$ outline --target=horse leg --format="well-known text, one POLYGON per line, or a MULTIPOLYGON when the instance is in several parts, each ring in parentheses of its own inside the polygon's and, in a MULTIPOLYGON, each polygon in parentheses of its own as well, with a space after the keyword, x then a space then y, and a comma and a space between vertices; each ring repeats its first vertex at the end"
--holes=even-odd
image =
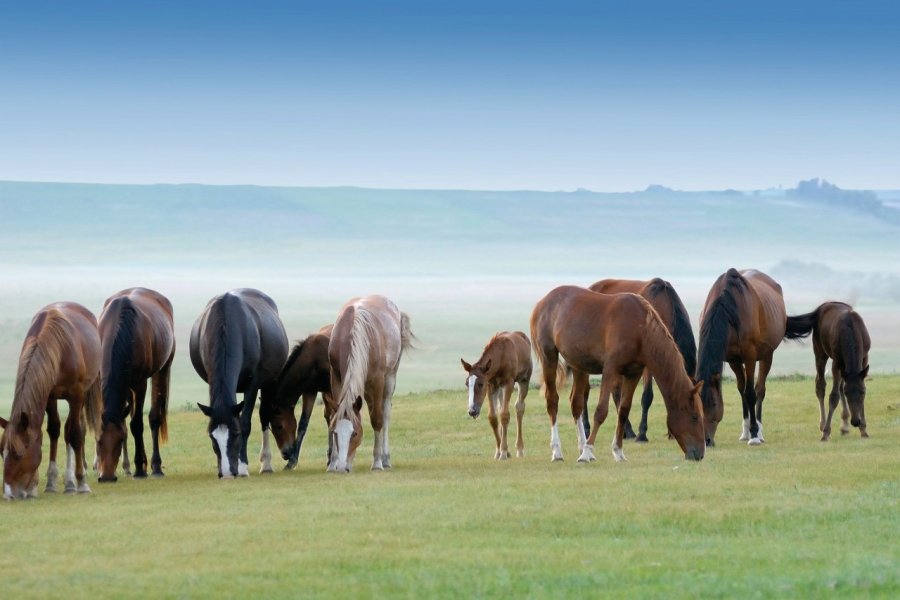
POLYGON ((515 406, 516 410, 517 426, 516 448, 517 450, 516 456, 520 458, 524 457, 523 424, 523 419, 525 411, 525 398, 528 392, 528 381, 521 381, 517 383, 518 391, 518 397, 515 406))
POLYGON ((577 446, 580 452, 582 452, 587 439, 587 435, 583 426, 583 417, 586 411, 585 406, 585 397, 589 388, 589 374, 573 368, 572 372, 573 378, 572 387, 570 393, 570 406, 575 424, 577 446))
POLYGON ((497 403, 496 398, 497 394, 497 390, 490 386, 487 399, 488 409, 488 419, 495 437, 495 448, 494 459, 499 460, 501 456, 501 435, 498 415, 497 412, 497 403))
MULTIPOLYGON (((815 360, 816 368, 815 390, 820 409, 820 422, 819 426, 820 432, 824 432, 826 425, 825 398, 826 383, 824 370, 828 359, 826 354, 814 343, 815 360)), ((822 441, 826 441, 824 438, 822 441)))
POLYGON ((633 377, 629 378, 621 377, 619 388, 621 394, 618 412, 617 426, 613 438, 611 446, 613 455, 617 463, 627 461, 627 459, 624 454, 623 445, 628 417, 633 399, 634 392, 640 379, 639 377, 633 377))
MULTIPOLYGON (((247 453, 247 447, 252 427, 252 418, 259 391, 259 387, 250 382, 245 390, 244 395, 244 403, 241 412, 241 445, 238 468, 238 477, 249 477, 249 461, 247 453)), ((263 443, 267 442, 264 431, 263 439, 263 443)))
POLYGON ((760 427, 757 419, 756 406, 757 405, 754 378, 754 373, 756 366, 756 361, 752 360, 747 360, 744 364, 746 383, 742 397, 742 401, 744 409, 749 416, 749 432, 750 438, 747 444, 752 446, 759 445, 764 441, 760 437, 760 427))
POLYGON ((831 433, 831 424, 834 412, 840 400, 842 381, 840 371, 835 361, 832 361, 832 374, 833 382, 831 391, 829 395, 829 408, 826 419, 826 422, 821 441, 829 441, 831 433))
POLYGON ((590 385, 589 380, 586 386, 583 397, 583 405, 584 409, 582 413, 581 419, 584 430, 586 436, 590 435, 591 428, 590 419, 588 412, 589 403, 590 385))
POLYGON ((550 419, 551 431, 551 461, 563 461, 563 456, 559 434, 557 417, 559 396, 556 386, 556 379, 558 363, 558 352, 554 349, 553 351, 542 356, 540 361, 542 366, 542 374, 544 382, 544 389, 547 412, 550 419))
POLYGON ((262 442, 259 456, 260 466, 259 474, 261 474, 274 472, 272 464, 272 455, 269 436, 270 434, 270 425, 265 425, 261 424, 262 442))
POLYGON ((396 375, 390 374, 385 376, 385 382, 384 393, 382 402, 383 406, 383 441, 382 464, 385 469, 391 469, 392 467, 390 456, 389 431, 392 412, 392 397, 395 389, 396 381, 396 375))
POLYGON ((143 437, 143 406, 146 394, 147 384, 146 380, 141 380, 132 387, 134 395, 134 402, 130 425, 131 432, 134 439, 134 478, 147 478, 147 459, 143 437))
POLYGON ((608 416, 609 402, 610 395, 617 385, 617 376, 613 374, 612 368, 602 377, 599 396, 594 416, 594 424, 578 460, 580 462, 591 462, 596 460, 593 451, 594 443, 600 427, 608 416))
POLYGON ((50 459, 46 476, 47 480, 44 492, 53 493, 58 491, 57 487, 58 471, 57 461, 58 441, 60 436, 61 426, 57 403, 57 399, 53 398, 48 400, 46 410, 48 419, 47 426, 47 431, 50 442, 50 459))
POLYGON ((501 444, 500 445, 500 459, 503 460, 507 459, 511 456, 508 447, 508 433, 510 418, 510 412, 509 407, 513 389, 514 383, 511 379, 507 384, 502 387, 498 388, 498 392, 500 403, 501 444))
POLYGON ((81 423, 81 407, 84 401, 84 395, 73 394, 73 396, 69 401, 70 410, 65 425, 65 437, 67 445, 67 466, 65 480, 65 493, 90 493, 91 490, 86 480, 84 452, 85 431, 81 423))
MULTIPOLYGON (((620 383, 620 385, 613 389, 613 401, 616 408, 618 415, 622 392, 620 383)), ((629 420, 626 420, 625 431, 624 435, 625 439, 634 439, 636 435, 629 420)))
POLYGON ((762 442, 766 442, 763 435, 762 418, 762 408, 766 393, 766 380, 772 364, 772 356, 767 356, 759 360, 759 370, 757 376, 757 380, 755 388, 756 400, 756 414, 758 429, 758 439, 762 442))
MULTIPOLYGON (((160 477, 164 476, 160 451, 160 432, 162 424, 167 417, 170 375, 171 359, 152 378, 151 407, 148 419, 151 430, 152 446, 151 472, 154 477, 160 477)), ((127 444, 126 446, 126 458, 127 456, 127 444)))
POLYGON ((850 431, 850 422, 849 424, 850 413, 845 393, 844 392, 844 386, 845 380, 842 375, 842 380, 840 392, 840 401, 842 409, 841 417, 842 419, 842 424, 840 429, 841 435, 847 435, 850 431))
MULTIPOLYGON (((327 433, 329 430, 332 416, 336 408, 334 398, 330 393, 323 392, 323 398, 324 408, 323 415, 325 422, 325 429, 327 433)), ((334 440, 332 435, 328 435, 328 446, 326 452, 327 465, 331 464, 334 440)))
POLYGON ((638 434, 636 438, 636 442, 648 442, 647 434, 648 424, 648 413, 653 401, 653 394, 652 377, 650 376, 649 369, 645 368, 642 376, 644 385, 641 400, 642 414, 638 434))
MULTIPOLYGON (((744 403, 744 392, 746 385, 746 377, 743 365, 740 361, 732 361, 728 363, 736 378, 736 386, 740 395, 741 399, 743 421, 742 428, 742 432, 738 441, 748 441, 750 438, 750 420, 747 408, 744 403)), ((724 394, 722 400, 724 405, 724 394)))
POLYGON ((310 418, 314 405, 317 394, 316 390, 311 392, 304 392, 302 395, 302 404, 300 420, 298 422, 298 427, 295 442, 288 457, 288 461, 283 470, 291 470, 295 468, 299 460, 302 443, 307 431, 310 418))
POLYGON ((370 417, 370 422, 374 432, 373 459, 371 470, 384 470, 383 460, 384 450, 384 433, 383 429, 384 425, 383 400, 384 382, 377 382, 372 388, 372 394, 367 393, 366 402, 368 406, 370 417))

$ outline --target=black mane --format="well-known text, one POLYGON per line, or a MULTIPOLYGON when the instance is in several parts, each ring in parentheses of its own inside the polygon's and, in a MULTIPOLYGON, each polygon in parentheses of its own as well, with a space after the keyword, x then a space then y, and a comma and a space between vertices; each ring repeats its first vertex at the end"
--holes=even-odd
POLYGON ((747 283, 739 273, 732 268, 722 276, 725 280, 722 292, 708 307, 700 327, 700 338, 696 380, 704 382, 702 397, 706 409, 707 390, 711 384, 711 379, 716 375, 721 375, 725 358, 727 340, 730 329, 739 330, 740 326, 739 306, 737 296, 748 291, 747 283))
POLYGON ((108 311, 117 311, 115 333, 110 354, 110 361, 103 381, 102 392, 104 406, 102 418, 103 423, 118 423, 130 410, 129 401, 130 395, 129 390, 133 365, 133 346, 137 317, 137 311, 129 298, 123 297, 114 299, 108 307, 108 311))

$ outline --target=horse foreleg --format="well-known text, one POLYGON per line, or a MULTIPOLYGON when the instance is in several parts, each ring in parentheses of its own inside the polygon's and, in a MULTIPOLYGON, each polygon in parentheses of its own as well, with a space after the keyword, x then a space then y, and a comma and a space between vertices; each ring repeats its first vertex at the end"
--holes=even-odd
POLYGON ((45 488, 45 492, 53 493, 57 492, 58 467, 57 459, 58 445, 61 429, 61 424, 56 399, 49 399, 47 405, 46 410, 48 419, 47 426, 47 431, 50 442, 50 458, 46 476, 47 480, 45 488))
POLYGON ((540 359, 542 370, 542 375, 544 382, 544 392, 546 403, 547 412, 550 420, 551 430, 551 461, 563 461, 563 456, 557 422, 559 396, 556 386, 556 381, 558 361, 558 353, 554 350, 553 352, 544 354, 540 359))
POLYGON ((831 433, 831 424, 834 412, 840 400, 842 381, 840 371, 835 361, 832 361, 832 377, 833 381, 831 391, 829 395, 829 408, 821 441, 829 441, 831 433))
POLYGON ((772 365, 772 356, 763 357, 759 362, 759 370, 757 376, 757 380, 755 388, 756 398, 756 414, 758 430, 757 436, 760 442, 766 442, 763 435, 762 416, 762 408, 766 393, 766 379, 772 365))
POLYGON ((636 439, 637 442, 648 442, 647 434, 648 424, 648 413, 653 401, 653 392, 652 377, 650 376, 649 369, 645 369, 642 375, 644 385, 641 400, 642 413, 638 433, 636 439))
POLYGON ((608 375, 604 375, 601 381, 600 391, 594 417, 594 422, 592 430, 586 442, 579 458, 579 462, 589 462, 597 460, 593 452, 594 443, 600 427, 607 417, 609 408, 609 399, 612 392, 618 384, 617 376, 613 374, 611 370, 607 370, 608 375))
POLYGON ((91 490, 86 480, 84 451, 85 431, 81 423, 81 406, 84 400, 83 396, 73 395, 69 402, 70 406, 70 412, 65 425, 65 438, 67 445, 67 466, 65 480, 65 493, 90 493, 91 490))
POLYGON ((842 383, 840 391, 840 401, 842 409, 841 417, 842 419, 842 423, 840 431, 842 435, 847 435, 850 431, 850 413, 845 393, 844 392, 844 384, 846 380, 842 378, 842 383))
POLYGON ((249 477, 249 461, 247 453, 247 447, 252 427, 252 418, 259 391, 258 387, 250 382, 244 393, 244 401, 240 416, 241 426, 241 446, 238 464, 238 477, 249 477))
MULTIPOLYGON (((744 402, 746 382, 746 376, 743 363, 739 361, 729 361, 729 365, 735 376, 737 388, 741 399, 742 413, 743 420, 742 423, 742 432, 738 441, 748 441, 750 438, 750 419, 746 404, 744 402)), ((721 401, 724 406, 724 394, 721 401)))
POLYGON ((392 399, 396 382, 396 377, 392 374, 388 374, 385 379, 384 393, 382 402, 383 406, 383 441, 382 464, 385 469, 392 469, 389 438, 389 434, 392 411, 392 399))
POLYGON ((749 360, 744 363, 745 381, 745 385, 742 394, 742 402, 744 414, 749 416, 749 436, 748 445, 759 445, 763 442, 759 437, 759 425, 756 414, 756 397, 754 381, 755 361, 749 360))
MULTIPOLYGON (((826 425, 825 396, 826 385, 825 372, 825 368, 828 358, 824 352, 814 340, 815 363, 816 367, 815 392, 819 403, 820 411, 820 422, 819 426, 820 432, 824 432, 826 425)), ((827 441, 824 437, 822 441, 827 441)))
POLYGON ((384 437, 383 388, 383 383, 375 386, 374 392, 371 396, 367 393, 366 404, 367 402, 370 415, 370 422, 374 432, 373 459, 371 470, 384 470, 383 460, 384 448, 384 437))
MULTIPOLYGON (((152 445, 151 472, 154 477, 160 477, 164 476, 160 451, 161 431, 167 418, 171 357, 164 367, 152 377, 151 407, 148 418, 151 431, 152 445)), ((124 447, 125 453, 125 459, 127 462, 127 442, 124 447)))
POLYGON ((627 460, 624 454, 623 445, 623 441, 628 423, 628 417, 631 407, 635 390, 639 381, 639 377, 627 378, 621 376, 618 388, 621 393, 619 407, 618 405, 617 425, 611 446, 613 456, 617 462, 623 462, 627 460))
POLYGON ((517 450, 516 456, 520 458, 524 457, 523 424, 523 419, 525 411, 525 398, 528 392, 528 381, 521 381, 517 383, 518 391, 518 398, 515 406, 516 410, 517 426, 516 448, 517 450))
MULTIPOLYGON (((289 450, 286 457, 288 461, 284 468, 286 470, 294 469, 298 463, 302 444, 308 429, 309 422, 317 394, 316 391, 303 393, 301 412, 294 444, 289 450)), ((281 448, 283 455, 285 454, 285 449, 281 448)))
POLYGON ((130 425, 131 432, 134 439, 134 478, 147 478, 147 465, 148 465, 143 436, 143 409, 147 386, 147 380, 141 380, 132 388, 134 401, 130 425))
POLYGON ((582 453, 587 438, 587 434, 583 424, 583 417, 586 412, 586 407, 585 398, 589 389, 589 374, 573 368, 572 372, 573 378, 572 387, 570 393, 570 406, 575 424, 577 448, 582 453))
POLYGON ((514 382, 511 380, 501 388, 498 389, 498 393, 501 395, 500 402, 500 418, 501 432, 500 455, 500 459, 504 460, 510 457, 510 453, 508 449, 508 433, 510 418, 510 412, 509 408, 514 385, 514 382))
POLYGON ((499 460, 501 456, 501 435, 499 422, 499 418, 497 412, 497 403, 496 399, 498 390, 491 387, 489 390, 487 399, 488 409, 488 419, 495 437, 495 449, 494 458, 499 460))

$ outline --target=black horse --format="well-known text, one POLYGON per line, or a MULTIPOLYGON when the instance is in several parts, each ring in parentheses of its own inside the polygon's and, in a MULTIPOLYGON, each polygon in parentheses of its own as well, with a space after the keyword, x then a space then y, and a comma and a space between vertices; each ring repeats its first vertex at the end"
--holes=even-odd
POLYGON ((817 375, 815 386, 820 408, 820 429, 823 442, 830 439, 832 417, 839 401, 842 405, 842 434, 849 433, 848 419, 853 426, 859 428, 862 437, 867 437, 864 402, 866 392, 865 379, 869 371, 868 354, 871 344, 870 336, 861 316, 849 305, 839 302, 825 302, 809 314, 787 317, 786 339, 798 339, 813 333, 813 345, 817 375), (829 396, 829 409, 826 416, 824 401, 826 384, 824 370, 829 357, 832 361, 833 386, 829 396))
MULTIPOLYGON (((247 442, 250 434, 252 414, 259 392, 263 405, 273 397, 278 376, 287 357, 288 341, 274 301, 262 292, 247 288, 233 290, 212 299, 194 324, 190 340, 191 361, 196 371, 209 385, 209 406, 197 404, 209 420, 208 431, 219 467, 219 477, 248 476, 247 442), (243 401, 238 403, 235 396, 241 391, 244 395, 243 401)), ((262 472, 271 471, 270 455, 267 451, 265 431, 268 424, 263 421, 264 441, 262 456, 262 472)))

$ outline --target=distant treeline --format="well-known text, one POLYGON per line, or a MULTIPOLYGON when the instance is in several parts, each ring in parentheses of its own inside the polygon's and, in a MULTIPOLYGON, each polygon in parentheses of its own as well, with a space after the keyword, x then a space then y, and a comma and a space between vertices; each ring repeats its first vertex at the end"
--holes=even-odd
POLYGON ((900 211, 884 204, 874 192, 861 190, 845 190, 823 179, 815 178, 805 181, 800 181, 796 188, 786 191, 789 196, 822 204, 827 204, 847 208, 854 208, 890 221, 896 223, 900 223, 900 211))

